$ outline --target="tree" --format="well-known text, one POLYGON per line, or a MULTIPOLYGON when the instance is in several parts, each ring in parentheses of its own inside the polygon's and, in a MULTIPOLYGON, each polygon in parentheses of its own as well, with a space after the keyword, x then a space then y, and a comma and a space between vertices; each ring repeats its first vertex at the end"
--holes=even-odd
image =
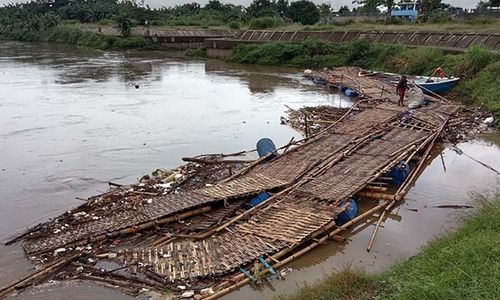
POLYGON ((123 13, 114 16, 113 19, 115 20, 117 28, 120 30, 122 37, 126 37, 130 36, 133 25, 132 19, 127 15, 123 13))
POLYGON ((479 1, 476 8, 479 9, 484 9, 488 7, 489 6, 489 2, 484 1, 480 1, 480 3, 479 1))
POLYGON ((383 6, 387 7, 388 17, 390 17, 392 10, 394 6, 394 0, 356 0, 354 1, 358 4, 363 5, 362 10, 362 11, 367 12, 379 12, 378 8, 379 6, 383 6))
POLYGON ((319 5, 318 4, 318 8, 321 18, 328 21, 330 16, 332 12, 331 4, 323 3, 319 5))
POLYGON ((278 13, 281 17, 284 17, 286 13, 289 6, 288 0, 277 0, 276 3, 276 9, 278 13))
POLYGON ((299 0, 291 3, 287 12, 287 16, 291 18, 295 22, 300 23, 304 25, 311 25, 317 23, 320 19, 320 14, 318 9, 314 3, 306 0, 299 0))
POLYGON ((254 0, 247 9, 247 13, 248 13, 250 17, 254 18, 263 17, 272 17, 277 15, 276 3, 269 1, 271 0, 254 0))
POLYGON ((219 12, 223 10, 224 6, 220 1, 216 0, 211 0, 205 5, 204 9, 206 10, 219 11, 219 12))
POLYGON ((420 8, 422 13, 424 14, 428 14, 434 10, 440 8, 442 4, 442 0, 421 0, 421 6, 420 8))
POLYGON ((361 12, 370 13, 374 13, 379 12, 378 7, 378 6, 383 5, 385 5, 386 0, 356 0, 352 2, 359 4, 358 11, 361 12))
POLYGON ((343 14, 348 14, 350 11, 347 5, 343 5, 345 6, 341 6, 338 12, 338 13, 342 15, 343 14))

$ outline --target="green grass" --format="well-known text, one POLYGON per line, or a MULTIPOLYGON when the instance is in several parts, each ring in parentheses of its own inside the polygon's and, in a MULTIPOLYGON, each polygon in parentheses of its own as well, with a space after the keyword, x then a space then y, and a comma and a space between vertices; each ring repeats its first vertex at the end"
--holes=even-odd
POLYGON ((474 215, 466 219, 457 231, 434 241, 417 255, 406 261, 400 263, 381 274, 371 275, 358 271, 347 270, 333 275, 319 283, 303 287, 295 295, 276 297, 282 300, 323 299, 423 299, 499 299, 500 293, 500 193, 488 199, 483 196, 477 196, 477 204, 480 208, 474 215))
POLYGON ((202 47, 200 48, 190 48, 185 50, 184 52, 185 56, 190 57, 195 57, 197 58, 206 57, 206 49, 202 47))
POLYGON ((0 35, 0 39, 10 39, 33 42, 48 42, 74 45, 104 50, 113 49, 155 49, 156 45, 152 41, 142 37, 129 37, 125 38, 121 37, 100 35, 94 33, 81 31, 75 26, 66 24, 56 26, 44 31, 32 31, 12 32, 8 34, 0 35))
POLYGON ((256 18, 249 21, 248 24, 248 28, 251 29, 260 29, 275 28, 283 25, 284 24, 282 20, 278 18, 274 17, 259 17, 261 18, 256 18))
POLYGON ((278 296, 273 300, 320 300, 349 299, 355 299, 359 300, 374 299, 381 288, 380 283, 373 278, 358 270, 348 269, 330 276, 324 280, 314 285, 306 285, 298 290, 296 293, 290 296, 278 296))

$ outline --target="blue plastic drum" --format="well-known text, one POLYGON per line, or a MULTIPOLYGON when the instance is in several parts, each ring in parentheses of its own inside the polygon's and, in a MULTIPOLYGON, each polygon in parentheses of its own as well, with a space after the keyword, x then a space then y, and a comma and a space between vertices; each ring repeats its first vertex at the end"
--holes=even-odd
POLYGON ((345 90, 344 94, 349 97, 357 97, 358 95, 358 93, 357 92, 353 90, 348 88, 348 89, 345 90))
POLYGON ((265 156, 269 153, 273 153, 274 154, 270 156, 277 156, 276 146, 275 145, 271 139, 267 138, 263 138, 258 141, 256 146, 258 153, 259 157, 261 157, 265 156))
POLYGON ((356 201, 352 198, 349 198, 347 202, 348 202, 349 206, 346 210, 339 214, 335 220, 336 226, 340 226, 348 222, 357 216, 358 212, 358 205, 356 201))

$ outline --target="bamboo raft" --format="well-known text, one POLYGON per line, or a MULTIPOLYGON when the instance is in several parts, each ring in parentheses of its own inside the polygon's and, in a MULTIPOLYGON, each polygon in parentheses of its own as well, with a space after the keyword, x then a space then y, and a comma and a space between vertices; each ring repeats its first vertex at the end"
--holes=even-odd
MULTIPOLYGON (((160 253, 165 253, 163 248, 149 248, 119 254, 120 263, 134 265, 140 263, 147 266, 153 266, 155 272, 171 282, 205 276, 220 276, 261 257, 301 244, 322 228, 333 222, 335 218, 342 210, 342 202, 362 189, 369 183, 387 172, 407 155, 409 151, 401 153, 400 149, 407 149, 411 146, 417 146, 433 134, 432 132, 403 126, 396 122, 390 122, 377 125, 382 129, 376 130, 372 138, 355 143, 338 156, 340 159, 329 161, 322 171, 312 178, 303 181, 287 194, 272 199, 269 205, 246 220, 233 224, 228 232, 187 245, 184 241, 165 245, 169 251, 163 260, 160 253), (205 267, 205 261, 210 261, 210 268, 205 267), (190 261, 187 265, 182 261, 190 261), (178 257, 183 257, 181 263, 178 257)), ((382 113, 382 117, 388 118, 382 113)))
MULTIPOLYGON (((275 269, 302 255, 330 238, 335 238, 350 225, 383 210, 369 243, 369 250, 385 216, 407 192, 421 171, 427 158, 437 139, 461 107, 440 99, 428 96, 433 105, 410 111, 396 105, 399 98, 390 84, 370 77, 360 77, 358 68, 340 68, 326 72, 313 74, 334 86, 347 86, 357 91, 359 95, 356 105, 327 125, 323 130, 292 147, 286 145, 284 153, 273 159, 265 157, 248 164, 214 185, 183 190, 178 193, 163 195, 151 194, 146 202, 142 201, 94 220, 72 224, 64 231, 51 234, 40 234, 25 238, 23 246, 28 255, 40 255, 64 247, 78 253, 78 246, 100 243, 102 250, 91 250, 94 255, 107 251, 117 251, 113 258, 108 259, 143 275, 162 287, 174 288, 187 282, 197 282, 197 290, 212 288, 214 292, 203 297, 214 299, 256 279, 249 273, 240 270, 253 269, 254 275, 272 272, 270 268, 259 265, 264 260, 275 269), (161 237, 148 244, 132 242, 119 249, 113 248, 112 241, 118 237, 143 232, 147 235, 152 228, 165 228, 166 225, 186 233, 177 237, 161 237), (345 210, 346 201, 352 196, 369 201, 374 198, 379 203, 341 227, 335 224, 336 217, 345 210), (402 161, 413 163, 414 167, 405 182, 396 189, 388 189, 384 179, 389 171, 402 161), (238 211, 239 206, 252 197, 264 191, 273 193, 270 198, 249 210, 238 211)), ((410 97, 421 97, 418 93, 410 93, 410 97)), ((114 281, 107 272, 105 280, 114 281)))

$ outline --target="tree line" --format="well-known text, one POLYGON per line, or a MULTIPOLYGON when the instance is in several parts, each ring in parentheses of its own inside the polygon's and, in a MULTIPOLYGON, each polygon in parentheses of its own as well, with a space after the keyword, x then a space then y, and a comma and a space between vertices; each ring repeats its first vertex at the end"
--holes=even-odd
MULTIPOLYGON (((27 32, 44 30, 58 24, 62 21, 86 23, 104 22, 109 21, 117 25, 126 36, 132 27, 137 25, 150 26, 226 26, 237 30, 242 25, 248 25, 252 28, 264 28, 286 23, 298 23, 304 25, 311 25, 322 21, 326 23, 334 15, 341 15, 353 13, 347 6, 342 6, 339 11, 334 11, 329 3, 324 3, 317 5, 308 0, 291 1, 285 0, 253 0, 248 7, 232 4, 224 4, 218 0, 211 0, 203 6, 196 2, 168 7, 152 8, 135 0, 34 0, 27 3, 5 5, 0 8, 0 33, 14 30, 27 32)), ((386 7, 388 17, 397 0, 353 0, 359 5, 355 13, 380 13, 379 8, 386 7)), ((440 0, 419 0, 423 12, 429 13, 437 9, 446 9, 447 5, 440 0)), ((498 5, 499 0, 481 1, 481 6, 492 5, 498 5)))
POLYGON ((168 7, 153 9, 134 0, 37 0, 22 4, 12 4, 0 7, 0 18, 17 20, 29 16, 42 16, 46 14, 50 14, 62 20, 73 20, 83 23, 92 23, 125 15, 136 25, 203 25, 204 21, 207 26, 228 24, 232 22, 245 23, 255 18, 266 17, 287 18, 294 22, 306 25, 318 23, 320 16, 319 8, 312 2, 305 0, 296 1, 291 3, 287 0, 255 0, 247 7, 231 4, 224 4, 217 0, 211 0, 203 6, 196 2, 168 7))

